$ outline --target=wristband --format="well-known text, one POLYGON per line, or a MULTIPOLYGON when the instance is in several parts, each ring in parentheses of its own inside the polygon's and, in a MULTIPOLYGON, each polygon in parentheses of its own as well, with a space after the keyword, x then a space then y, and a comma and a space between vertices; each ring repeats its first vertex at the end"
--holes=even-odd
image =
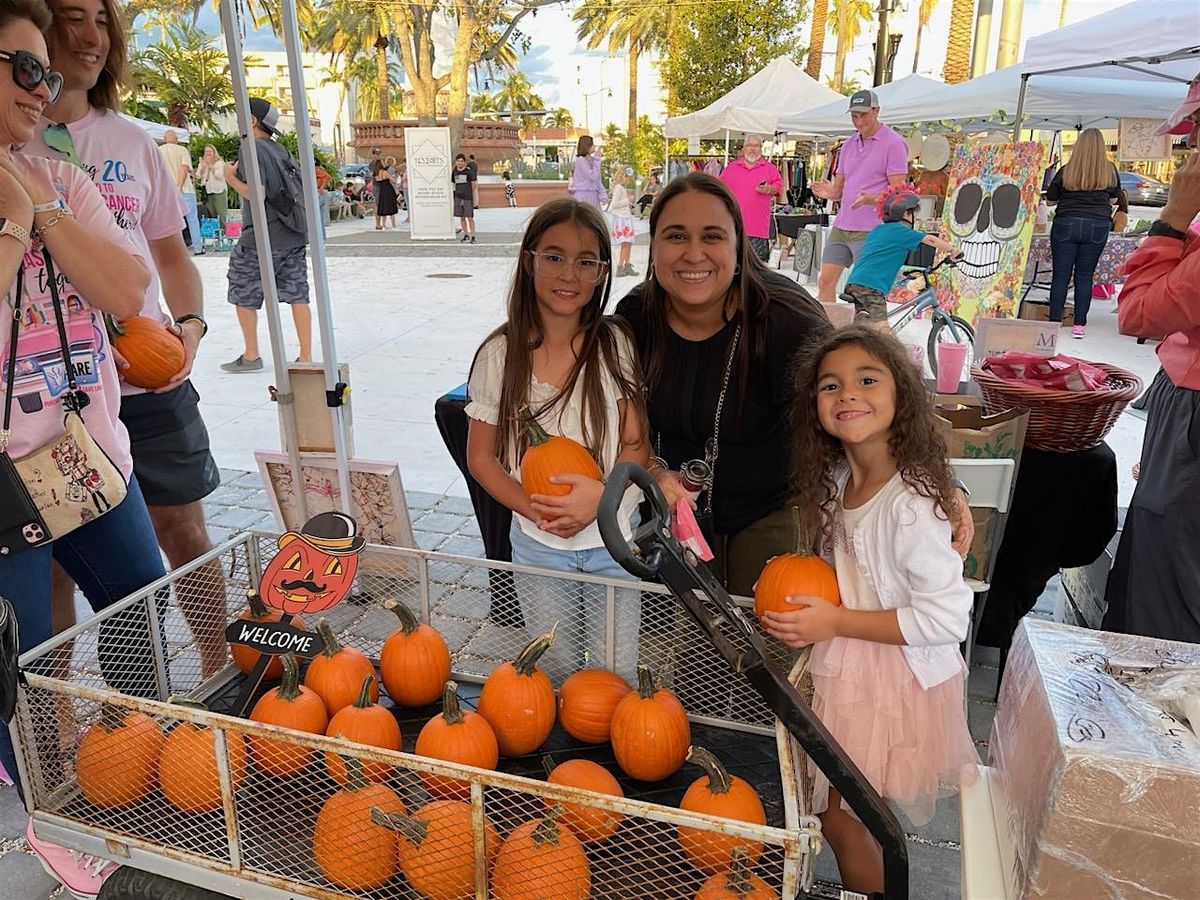
POLYGON ((669 470, 669 466, 665 460, 657 456, 651 456, 648 462, 647 471, 653 474, 655 470, 660 469, 665 471, 669 470))
POLYGON ((202 327, 202 331, 200 337, 202 338, 207 334, 208 328, 207 322, 202 316, 195 314, 187 314, 178 317, 174 320, 176 324, 180 326, 189 321, 196 321, 200 323, 202 327))
POLYGON ((56 200, 34 205, 33 210, 35 215, 42 213, 52 212, 58 210, 66 208, 65 202, 60 198, 56 200))
POLYGON ((1148 231, 1148 236, 1162 236, 1180 240, 1185 240, 1187 236, 1186 232, 1179 230, 1159 219, 1152 223, 1148 231))

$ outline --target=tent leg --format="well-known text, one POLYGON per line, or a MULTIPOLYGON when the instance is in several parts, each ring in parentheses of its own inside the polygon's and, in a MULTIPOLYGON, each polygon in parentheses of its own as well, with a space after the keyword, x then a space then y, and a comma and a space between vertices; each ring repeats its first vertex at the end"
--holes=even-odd
MULTIPOLYGON (((301 473, 294 405, 290 401, 292 394, 282 333, 282 326, 268 228, 253 228, 263 293, 263 309, 266 315, 278 393, 287 401, 278 403, 282 441, 288 454, 293 473, 301 473)), ((257 157, 255 139, 252 133, 248 92, 242 58, 241 31, 237 18, 234 0, 222 0, 219 11, 229 59, 235 111, 240 135, 240 154, 250 194, 242 203, 249 203, 255 222, 266 222, 265 201, 262 186, 263 182, 257 157)), ((307 498, 304 491, 298 491, 296 497, 301 522, 308 520, 307 498)))
POLYGON ((1029 74, 1022 74, 1020 89, 1014 124, 1013 137, 1014 142, 1020 141, 1020 133, 1029 76, 1029 74))
POLYGON ((725 133, 724 162, 724 165, 727 166, 729 162, 730 140, 730 132, 726 128, 725 133))

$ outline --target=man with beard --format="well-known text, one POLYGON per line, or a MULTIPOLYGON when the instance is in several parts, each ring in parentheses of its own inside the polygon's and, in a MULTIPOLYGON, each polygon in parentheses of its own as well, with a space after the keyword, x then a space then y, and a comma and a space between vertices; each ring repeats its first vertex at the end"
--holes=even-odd
POLYGON ((762 156, 762 139, 756 135, 749 135, 744 140, 742 157, 728 165, 722 172, 720 178, 731 190, 738 202, 742 215, 745 232, 753 251, 764 263, 769 261, 771 252, 770 235, 772 201, 783 195, 783 182, 779 169, 762 156))

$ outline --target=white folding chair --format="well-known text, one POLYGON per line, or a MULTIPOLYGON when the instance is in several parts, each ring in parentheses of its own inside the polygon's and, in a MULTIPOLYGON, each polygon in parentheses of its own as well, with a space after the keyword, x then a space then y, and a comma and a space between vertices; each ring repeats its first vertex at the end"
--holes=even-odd
POLYGON ((983 573, 984 579, 964 578, 974 593, 974 602, 966 639, 962 646, 964 658, 969 669, 974 646, 977 623, 986 603, 990 580, 995 564, 1015 486, 1015 461, 1011 459, 976 459, 957 458, 949 460, 957 478, 965 484, 970 494, 969 505, 971 509, 993 509, 999 516, 994 535, 987 571, 983 573))

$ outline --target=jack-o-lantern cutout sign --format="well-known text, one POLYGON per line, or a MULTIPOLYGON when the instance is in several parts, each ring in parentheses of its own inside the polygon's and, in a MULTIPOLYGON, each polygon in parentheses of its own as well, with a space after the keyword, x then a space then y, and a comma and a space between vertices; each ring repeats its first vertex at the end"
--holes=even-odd
POLYGON ((286 615, 317 613, 335 606, 345 598, 353 585, 358 565, 358 555, 366 540, 357 534, 357 523, 352 517, 336 512, 325 512, 312 517, 299 532, 286 532, 278 541, 279 550, 267 566, 260 583, 260 596, 267 606, 286 615))

